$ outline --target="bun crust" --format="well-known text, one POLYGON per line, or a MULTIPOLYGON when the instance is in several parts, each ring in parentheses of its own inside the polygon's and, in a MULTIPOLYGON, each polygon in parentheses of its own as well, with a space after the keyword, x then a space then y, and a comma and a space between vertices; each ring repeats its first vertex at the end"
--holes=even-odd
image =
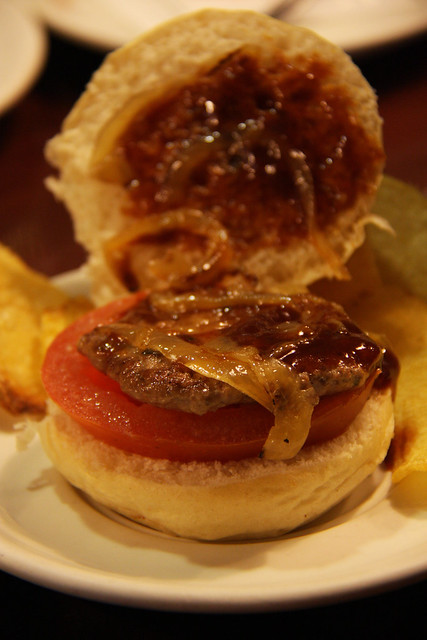
POLYGON ((368 476, 384 460, 393 434, 394 424, 391 392, 374 392, 356 419, 344 434, 331 441, 305 448, 291 461, 269 461, 254 459, 225 463, 180 463, 147 458, 134 454, 129 454, 97 440, 53 404, 39 428, 43 447, 55 466, 66 479, 99 503, 133 520, 158 530, 180 536, 202 540, 242 539, 247 540, 277 536, 311 521, 341 500, 368 476))
MULTIPOLYGON (((88 251, 95 301, 102 303, 125 292, 123 284, 111 272, 103 253, 104 242, 125 229, 130 220, 122 213, 128 202, 128 194, 122 186, 101 181, 91 175, 91 158, 102 128, 136 96, 141 96, 144 106, 174 88, 189 82, 229 54, 245 46, 255 46, 266 52, 280 50, 292 64, 298 65, 298 61, 316 58, 326 62, 332 70, 329 80, 334 86, 343 87, 352 100, 351 117, 362 126, 372 141, 382 150, 381 123, 374 93, 358 69, 343 51, 310 31, 249 11, 222 11, 206 9, 171 21, 145 34, 108 56, 65 121, 61 132, 47 144, 46 154, 48 159, 59 171, 59 177, 48 179, 48 186, 66 205, 74 221, 76 238, 88 251)), ((287 291, 303 286, 325 276, 333 276, 333 270, 309 241, 299 239, 290 245, 285 255, 282 250, 257 250, 243 266, 247 272, 256 276, 260 289, 271 290, 286 287, 287 291)), ((328 241, 341 261, 345 262, 357 246, 363 242, 365 225, 383 167, 382 157, 373 169, 370 188, 359 197, 351 208, 343 210, 333 227, 327 229, 328 241)))

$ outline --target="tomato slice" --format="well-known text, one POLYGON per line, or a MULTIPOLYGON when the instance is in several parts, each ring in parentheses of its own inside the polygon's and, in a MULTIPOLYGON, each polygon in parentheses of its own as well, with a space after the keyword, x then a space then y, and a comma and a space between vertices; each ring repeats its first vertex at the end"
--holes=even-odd
MULTIPOLYGON (((99 325, 113 322, 123 313, 134 305, 144 295, 139 293, 115 301, 80 318, 58 335, 48 349, 42 369, 42 379, 48 395, 61 409, 98 439, 123 450, 154 458, 163 458, 180 461, 237 460, 259 455, 274 419, 271 413, 259 405, 253 404, 226 407, 202 416, 184 412, 160 408, 134 400, 122 392, 118 384, 94 368, 87 359, 79 353, 76 346, 80 336, 99 325)), ((361 388, 323 398, 314 410, 311 429, 307 445, 335 437, 343 431, 359 412, 369 395, 373 381, 361 388)))

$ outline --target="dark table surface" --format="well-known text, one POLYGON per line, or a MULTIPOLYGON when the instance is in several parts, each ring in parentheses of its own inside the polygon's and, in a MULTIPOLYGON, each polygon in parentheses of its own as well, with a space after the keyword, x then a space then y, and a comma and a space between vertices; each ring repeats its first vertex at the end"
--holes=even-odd
MULTIPOLYGON (((325 606, 293 611, 246 614, 195 614, 137 609, 101 603, 59 593, 0 572, 1 614, 0 628, 3 638, 19 638, 31 632, 54 638, 99 637, 107 632, 111 638, 212 638, 257 637, 274 631, 285 637, 289 634, 294 638, 361 638, 408 638, 425 632, 427 585, 426 576, 418 576, 409 584, 394 584, 385 592, 325 606), (425 623, 419 630, 416 622, 425 623)), ((0 241, 12 248, 33 267, 46 274, 52 275, 80 266, 85 254, 73 241, 72 228, 66 212, 45 189, 43 181, 50 171, 43 157, 43 147, 46 140, 57 132, 63 119, 83 89, 91 74, 100 65, 103 55, 51 36, 47 66, 33 90, 0 120, 0 241)), ((422 36, 354 57, 378 93, 380 110, 385 122, 384 133, 388 173, 412 184, 427 193, 427 77, 425 65, 426 37, 422 36)))

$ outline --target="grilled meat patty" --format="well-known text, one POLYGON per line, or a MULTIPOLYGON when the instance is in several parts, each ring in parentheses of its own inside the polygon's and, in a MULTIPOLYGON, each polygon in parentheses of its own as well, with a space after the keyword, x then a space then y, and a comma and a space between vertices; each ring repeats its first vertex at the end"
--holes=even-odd
POLYGON ((157 309, 154 299, 146 298, 112 325, 98 327, 81 338, 78 348, 96 368, 119 383, 122 390, 134 399, 162 407, 201 414, 229 405, 252 402, 251 398, 224 382, 196 373, 177 360, 171 360, 157 350, 144 346, 138 338, 139 333, 153 327, 169 335, 176 335, 189 343, 206 346, 219 338, 238 348, 252 347, 256 349, 257 357, 266 358, 274 357, 295 371, 300 378, 302 387, 312 386, 318 396, 333 394, 361 386, 382 363, 383 349, 357 327, 339 306, 307 293, 281 298, 275 304, 263 303, 262 296, 257 298, 257 303, 215 306, 208 309, 185 310, 182 314, 157 309))

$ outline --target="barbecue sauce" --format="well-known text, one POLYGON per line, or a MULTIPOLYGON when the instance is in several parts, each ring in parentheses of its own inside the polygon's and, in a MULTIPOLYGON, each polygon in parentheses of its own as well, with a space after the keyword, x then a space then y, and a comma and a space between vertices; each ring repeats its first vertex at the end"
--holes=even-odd
POLYGON ((314 207, 317 228, 322 229, 333 222, 339 213, 353 205, 356 197, 370 190, 379 165, 383 160, 383 151, 365 132, 355 119, 350 98, 342 87, 337 87, 331 78, 332 71, 325 62, 313 58, 298 65, 287 64, 280 52, 267 62, 260 61, 249 51, 235 51, 209 72, 155 104, 134 119, 120 140, 117 151, 127 162, 131 176, 127 185, 132 204, 127 213, 136 218, 185 206, 209 212, 227 229, 234 249, 244 254, 246 247, 285 246, 291 238, 307 236, 314 207))
POLYGON ((237 347, 254 347, 261 358, 276 358, 298 373, 308 375, 321 395, 339 392, 362 385, 370 376, 375 375, 375 388, 395 387, 399 370, 399 363, 394 353, 363 332, 348 316, 340 306, 309 294, 296 294, 292 296, 282 296, 282 300, 276 304, 231 304, 204 310, 171 313, 160 311, 150 303, 150 297, 146 298, 133 308, 121 321, 137 329, 140 321, 159 328, 166 333, 178 335, 189 342, 202 345, 221 337, 237 347))

